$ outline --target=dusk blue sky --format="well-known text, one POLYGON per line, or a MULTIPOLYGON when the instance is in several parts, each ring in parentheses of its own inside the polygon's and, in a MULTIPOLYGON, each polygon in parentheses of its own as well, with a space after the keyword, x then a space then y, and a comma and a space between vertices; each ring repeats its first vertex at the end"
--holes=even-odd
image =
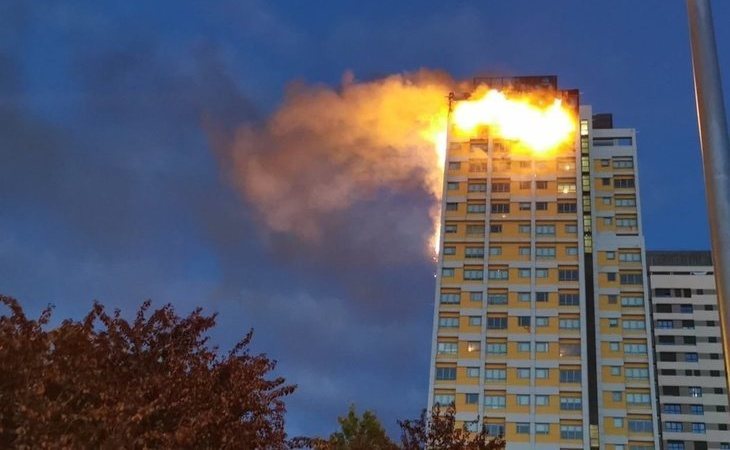
MULTIPOLYGON (((350 402, 376 411, 391 431, 397 418, 415 417, 426 402, 435 266, 421 253, 421 237, 428 232, 428 196, 418 192, 379 195, 360 207, 338 213, 330 246, 313 246, 267 232, 230 181, 226 160, 213 150, 211 128, 225 134, 267 117, 281 101, 289 82, 339 84, 345 70, 367 80, 423 67, 444 70, 459 80, 482 74, 517 75, 556 74, 563 88, 576 88, 596 112, 613 112, 616 126, 637 127, 644 230, 648 249, 702 249, 709 248, 684 1, 672 0, 446 2, 176 1, 131 2, 6 0, 0 3, 0 292, 19 298, 32 315, 51 302, 57 319, 82 316, 96 299, 130 313, 147 297, 157 305, 171 302, 183 313, 198 305, 220 314, 214 338, 224 348, 254 327, 255 349, 279 360, 279 372, 300 388, 288 401, 290 434, 331 433, 350 402), (361 237, 363 229, 382 237, 382 230, 407 223, 414 238, 395 243, 361 237)), ((730 83, 730 2, 713 1, 726 99, 730 83)))

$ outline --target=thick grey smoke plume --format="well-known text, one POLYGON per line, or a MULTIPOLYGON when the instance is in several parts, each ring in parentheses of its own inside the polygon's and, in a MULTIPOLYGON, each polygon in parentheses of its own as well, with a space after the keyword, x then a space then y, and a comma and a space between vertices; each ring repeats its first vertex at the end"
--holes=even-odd
MULTIPOLYGON (((444 129, 447 106, 447 96, 453 83, 449 77, 441 73, 422 70, 418 72, 392 76, 369 82, 355 82, 348 74, 339 90, 321 86, 294 85, 290 88, 282 105, 264 123, 244 126, 238 129, 226 155, 232 167, 232 179, 256 212, 261 222, 271 231, 285 234, 299 241, 320 242, 330 220, 354 208, 371 203, 380 196, 407 196, 417 192, 432 196, 432 202, 440 195, 442 167, 435 147, 436 133, 444 129)), ((382 217, 359 217, 363 224, 359 232, 369 233, 368 222, 377 223, 382 217)))

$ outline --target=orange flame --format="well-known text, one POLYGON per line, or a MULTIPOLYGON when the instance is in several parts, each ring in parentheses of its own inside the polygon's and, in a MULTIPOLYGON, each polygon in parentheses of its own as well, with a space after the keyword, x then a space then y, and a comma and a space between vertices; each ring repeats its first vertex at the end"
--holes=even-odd
MULTIPOLYGON (((453 133, 459 138, 468 139, 474 136, 481 127, 488 127, 492 136, 511 141, 519 145, 515 146, 535 156, 548 156, 573 139, 577 126, 577 121, 572 111, 563 105, 559 98, 554 98, 545 106, 541 106, 536 94, 523 94, 512 96, 494 89, 480 87, 475 92, 471 99, 456 101, 450 118, 453 133)), ((445 128, 429 130, 430 141, 434 143, 439 163, 439 169, 442 174, 446 158, 447 134, 445 128)), ((434 259, 438 255, 440 242, 441 221, 440 210, 435 214, 434 231, 430 240, 430 245, 434 252, 434 259)))

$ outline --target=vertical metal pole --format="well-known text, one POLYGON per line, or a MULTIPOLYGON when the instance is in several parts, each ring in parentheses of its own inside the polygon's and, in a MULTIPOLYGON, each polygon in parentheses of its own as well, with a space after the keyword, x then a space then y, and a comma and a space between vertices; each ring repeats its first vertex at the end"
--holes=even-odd
MULTIPOLYGON (((728 135, 726 118, 710 3, 710 0, 687 0, 692 60, 697 109, 711 237, 712 256, 718 297, 718 305, 724 348, 726 376, 730 385, 730 299, 730 143, 728 135)), ((727 394, 730 400, 730 389, 727 394)))

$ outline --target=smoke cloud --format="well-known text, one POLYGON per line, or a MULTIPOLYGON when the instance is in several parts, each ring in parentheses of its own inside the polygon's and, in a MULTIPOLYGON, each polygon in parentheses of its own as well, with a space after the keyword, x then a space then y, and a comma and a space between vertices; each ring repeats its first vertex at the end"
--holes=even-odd
MULTIPOLYGON (((359 205, 369 205, 379 196, 407 195, 419 192, 429 195, 434 205, 441 192, 443 163, 435 145, 445 125, 448 104, 447 97, 454 83, 446 74, 422 70, 417 72, 391 76, 368 82, 355 82, 351 74, 345 74, 342 86, 337 90, 328 87, 297 84, 290 87, 283 103, 264 123, 240 126, 224 154, 230 165, 233 180, 267 229, 276 233, 282 233, 301 242, 318 243, 327 233, 327 223, 359 205)), ((369 233, 367 222, 375 223, 383 218, 376 216, 361 222, 361 233, 369 233)))

